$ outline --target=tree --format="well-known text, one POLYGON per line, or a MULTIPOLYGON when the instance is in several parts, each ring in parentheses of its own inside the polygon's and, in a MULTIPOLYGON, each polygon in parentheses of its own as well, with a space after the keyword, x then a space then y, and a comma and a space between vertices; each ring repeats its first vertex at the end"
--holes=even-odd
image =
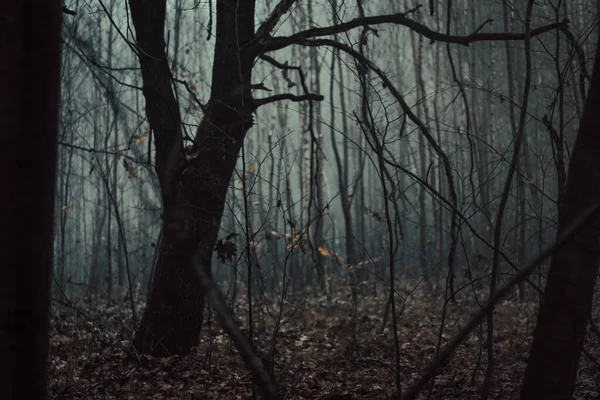
MULTIPOLYGON (((251 91, 251 74, 254 63, 264 47, 256 38, 261 36, 265 38, 294 1, 283 2, 255 35, 254 28, 254 1, 241 1, 225 0, 217 1, 217 26, 211 94, 203 120, 196 133, 190 157, 185 156, 179 108, 171 84, 171 74, 165 53, 164 33, 165 1, 156 1, 150 6, 140 0, 130 0, 133 23, 135 27, 148 116, 156 141, 156 169, 160 184, 163 204, 163 222, 161 240, 157 248, 158 254, 146 309, 134 341, 136 348, 143 352, 157 355, 186 354, 197 344, 202 321, 204 297, 191 261, 197 250, 204 270, 210 277, 212 254, 224 208, 227 190, 246 133, 253 123, 252 113, 261 104, 280 99, 253 99, 251 91)), ((320 99, 320 96, 288 96, 290 100, 320 99)))
MULTIPOLYGON (((252 97, 252 71, 256 62, 265 61, 282 70, 298 70, 276 60, 267 54, 294 45, 314 47, 332 47, 357 59, 360 66, 371 71, 398 100, 403 110, 429 140, 434 141, 427 129, 412 112, 398 91, 382 71, 359 52, 336 40, 322 38, 363 26, 388 23, 406 26, 433 41, 466 45, 479 41, 508 40, 523 40, 524 35, 519 33, 474 33, 464 36, 439 33, 408 17, 410 12, 364 17, 326 27, 308 29, 289 36, 274 36, 270 34, 297 1, 281 0, 255 32, 255 0, 216 0, 216 37, 210 99, 204 110, 205 114, 196 131, 191 148, 185 150, 184 135, 178 102, 174 93, 170 68, 165 51, 164 28, 166 0, 129 0, 137 40, 136 49, 142 71, 143 85, 147 114, 155 138, 156 156, 156 170, 160 184, 163 207, 162 233, 144 315, 133 342, 139 351, 156 355, 186 354, 198 343, 205 298, 193 268, 192 257, 197 253, 205 276, 211 277, 211 258, 225 204, 227 190, 245 135, 253 124, 253 112, 262 105, 277 101, 315 101, 323 98, 309 93, 305 86, 302 95, 283 94, 260 99, 252 97)), ((532 37, 567 25, 563 22, 537 28, 529 33, 532 37)))
POLYGON ((3 276, 0 282, 0 398, 5 399, 44 399, 46 395, 46 365, 48 346, 49 305, 53 242, 53 216, 57 145, 60 53, 61 2, 57 0, 8 0, 0 8, 0 24, 3 33, 1 43, 0 119, 2 128, 0 135, 0 182, 2 189, 0 200, 1 230, 0 249, 3 259, 3 276))
MULTIPOLYGON (((574 389, 579 359, 592 306, 592 301, 600 257, 600 217, 597 212, 591 217, 589 222, 559 249, 553 253, 546 286, 539 312, 538 319, 520 399, 571 399, 574 389)), ((557 235, 561 235, 569 223, 575 219, 581 211, 599 203, 600 197, 597 188, 600 183, 600 117, 598 112, 600 108, 600 61, 598 57, 600 46, 598 41, 591 81, 569 167, 568 177, 559 211, 557 235)))

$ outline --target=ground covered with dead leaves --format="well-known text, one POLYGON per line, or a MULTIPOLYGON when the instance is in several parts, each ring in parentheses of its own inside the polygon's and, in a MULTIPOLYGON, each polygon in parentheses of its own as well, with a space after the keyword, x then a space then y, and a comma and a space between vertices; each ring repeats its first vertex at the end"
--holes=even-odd
MULTIPOLYGON (((109 305, 104 300, 55 300, 53 305, 49 367, 49 393, 53 399, 252 399, 251 376, 234 347, 215 322, 207 322, 198 351, 187 357, 155 358, 137 354, 130 344, 133 328, 132 313, 127 302, 109 305)), ((284 303, 284 320, 289 319, 277 332, 274 357, 276 382, 284 399, 321 399, 328 395, 339 394, 339 399, 387 399, 395 392, 393 331, 390 321, 382 328, 385 297, 360 297, 355 308, 348 292, 340 289, 338 296, 302 296, 284 303)), ((496 361, 491 399, 517 399, 525 367, 537 310, 534 303, 519 304, 508 299, 500 304, 495 311, 495 349, 496 361)), ((402 386, 408 387, 435 356, 440 330, 443 300, 416 290, 399 300, 398 324, 402 386)), ((479 399, 486 370, 485 323, 480 329, 469 336, 421 394, 421 399, 479 399)), ((596 361, 600 356, 600 340, 590 331, 586 343, 586 355, 582 356, 575 399, 598 398, 600 391, 600 369, 596 361)), ((271 316, 280 304, 277 299, 263 300, 263 312, 256 314, 255 341, 264 354, 270 354, 275 323, 271 316)), ((474 300, 460 299, 456 304, 448 303, 442 339, 442 345, 461 329, 477 306, 474 300)), ((248 311, 242 296, 237 303, 236 312, 243 324, 248 311)))

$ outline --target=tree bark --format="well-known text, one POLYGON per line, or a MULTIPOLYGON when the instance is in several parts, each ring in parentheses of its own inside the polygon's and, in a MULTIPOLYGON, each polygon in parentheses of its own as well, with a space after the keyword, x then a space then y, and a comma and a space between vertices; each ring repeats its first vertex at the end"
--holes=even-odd
POLYGON ((211 93, 206 113, 195 136, 192 149, 185 156, 179 107, 171 83, 171 73, 166 56, 164 38, 165 0, 156 1, 149 5, 143 0, 130 0, 132 17, 135 28, 148 118, 156 139, 156 171, 160 182, 163 205, 162 237, 157 249, 157 257, 145 311, 134 339, 134 346, 141 352, 158 356, 189 353, 198 343, 205 301, 198 277, 193 268, 192 258, 197 253, 206 276, 211 276, 211 259, 223 212, 229 183, 246 133, 252 124, 253 103, 250 88, 252 67, 257 51, 251 43, 254 36, 254 1, 217 0, 217 27, 211 93))
POLYGON ((53 247, 53 216, 57 147, 60 68, 60 50, 61 2, 56 0, 11 0, 0 2, 0 55, 0 127, 0 185, 2 189, 0 200, 0 251, 2 255, 3 276, 0 280, 0 399, 44 399, 46 395, 46 365, 48 349, 48 318, 53 247))
MULTIPOLYGON (((576 373, 592 305, 592 300, 600 256, 600 216, 594 214, 589 222, 562 247, 553 254, 545 291, 539 313, 538 320, 521 394, 521 399, 571 399, 576 379, 576 373)), ((559 209, 558 234, 560 235, 570 222, 583 210, 600 201, 600 120, 600 64, 597 55, 594 67, 589 90, 571 160, 563 200, 559 209)), ((600 48, 600 41, 596 51, 600 48)))

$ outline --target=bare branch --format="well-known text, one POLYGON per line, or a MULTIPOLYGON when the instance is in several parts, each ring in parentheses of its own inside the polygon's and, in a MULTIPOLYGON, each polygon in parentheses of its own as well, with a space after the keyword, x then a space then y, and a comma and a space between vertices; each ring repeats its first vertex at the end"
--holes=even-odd
POLYGON ((222 293, 219 287, 205 271, 199 256, 196 254, 193 259, 194 267, 197 273, 206 297, 213 309, 221 326, 235 344, 247 366, 251 371, 259 387, 263 392, 266 398, 272 400, 277 400, 281 398, 274 383, 272 378, 267 371, 266 366, 258 353, 256 348, 250 339, 243 333, 235 319, 232 310, 227 306, 222 293))
POLYGON ((586 67, 586 59, 584 51, 575 38, 572 32, 566 27, 563 27, 559 29, 566 37, 569 43, 572 45, 578 56, 578 60, 580 68, 580 77, 579 88, 581 96, 585 103, 586 98, 585 83, 585 78, 589 81, 592 79, 586 67))
POLYGON ((252 84, 251 87, 252 90, 264 90, 262 91, 272 92, 272 90, 265 86, 264 83, 260 83, 256 84, 252 84))
POLYGON ((264 54, 259 57, 277 68, 282 69, 282 75, 287 84, 288 89, 296 85, 289 77, 287 71, 290 70, 297 70, 301 73, 300 67, 289 66, 287 62, 286 63, 282 63, 267 55, 264 54))
POLYGON ((312 40, 302 40, 297 44, 308 46, 329 46, 340 50, 355 58, 359 63, 362 68, 367 68, 374 72, 381 80, 383 87, 388 89, 393 96, 399 103, 405 113, 417 126, 424 135, 430 144, 442 159, 449 169, 449 163, 447 157, 437 142, 431 134, 428 128, 414 113, 400 92, 393 83, 379 67, 369 59, 359 52, 346 44, 330 39, 314 39, 312 40))
MULTIPOLYGON (((502 32, 498 33, 488 32, 481 33, 479 32, 483 25, 475 32, 465 36, 446 34, 434 31, 422 24, 406 16, 410 12, 357 18, 350 21, 327 27, 317 28, 313 28, 288 36, 273 37, 265 43, 265 51, 272 51, 281 49, 294 44, 300 44, 301 40, 332 35, 346 32, 354 28, 361 26, 382 24, 386 23, 400 25, 407 27, 431 40, 448 43, 454 43, 466 46, 473 42, 490 41, 524 40, 526 35, 525 33, 509 32, 502 32)), ((570 22, 566 19, 561 22, 547 25, 530 30, 531 38, 546 32, 557 29, 567 29, 570 22)))
POLYGON ((74 16, 75 14, 76 16, 76 12, 67 8, 66 6, 62 6, 61 9, 62 13, 63 13, 74 16))
POLYGON ((56 143, 61 146, 81 151, 92 154, 105 154, 115 156, 118 158, 122 157, 127 160, 131 162, 141 166, 153 172, 153 167, 150 165, 126 154, 124 152, 117 149, 112 150, 98 149, 80 146, 65 142, 60 140, 56 143))
POLYGON ((260 39, 264 37, 268 37, 271 33, 284 14, 288 12, 291 7, 297 0, 281 0, 281 2, 275 6, 273 10, 266 19, 257 30, 255 36, 260 39))
POLYGON ((287 100, 296 102, 307 101, 320 101, 324 100, 324 96, 316 94, 295 95, 287 93, 283 94, 280 94, 259 99, 254 99, 253 103, 257 108, 263 105, 279 101, 287 100))
POLYGON ((474 33, 477 34, 488 24, 492 23, 493 21, 493 19, 489 19, 487 20, 479 26, 474 33))
POLYGON ((309 90, 305 80, 305 76, 301 68, 297 66, 291 66, 286 63, 282 63, 269 56, 262 54, 260 58, 268 62, 277 68, 281 69, 283 77, 288 84, 288 89, 296 85, 288 76, 287 73, 290 70, 294 70, 298 73, 302 90, 304 93, 303 95, 281 94, 261 99, 255 99, 254 104, 256 108, 262 105, 277 101, 288 100, 297 102, 302 101, 321 101, 325 98, 321 95, 313 94, 309 93, 309 90))
POLYGON ((206 104, 201 103, 194 88, 190 85, 187 81, 172 77, 173 81, 184 85, 188 93, 191 97, 196 105, 200 108, 203 113, 206 114, 208 108, 206 104))

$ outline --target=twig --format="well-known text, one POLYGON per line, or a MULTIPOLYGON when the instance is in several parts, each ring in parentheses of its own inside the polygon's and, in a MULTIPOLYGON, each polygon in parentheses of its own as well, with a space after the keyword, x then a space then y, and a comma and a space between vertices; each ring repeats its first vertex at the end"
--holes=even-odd
POLYGON ((297 95, 287 93, 270 96, 265 98, 255 99, 253 100, 253 104, 257 107, 263 106, 263 105, 279 101, 287 100, 296 102, 307 101, 320 101, 324 100, 324 96, 315 94, 297 95))
POLYGON ((67 8, 66 6, 62 6, 61 9, 62 12, 66 14, 74 16, 75 14, 76 16, 76 12, 67 8))

